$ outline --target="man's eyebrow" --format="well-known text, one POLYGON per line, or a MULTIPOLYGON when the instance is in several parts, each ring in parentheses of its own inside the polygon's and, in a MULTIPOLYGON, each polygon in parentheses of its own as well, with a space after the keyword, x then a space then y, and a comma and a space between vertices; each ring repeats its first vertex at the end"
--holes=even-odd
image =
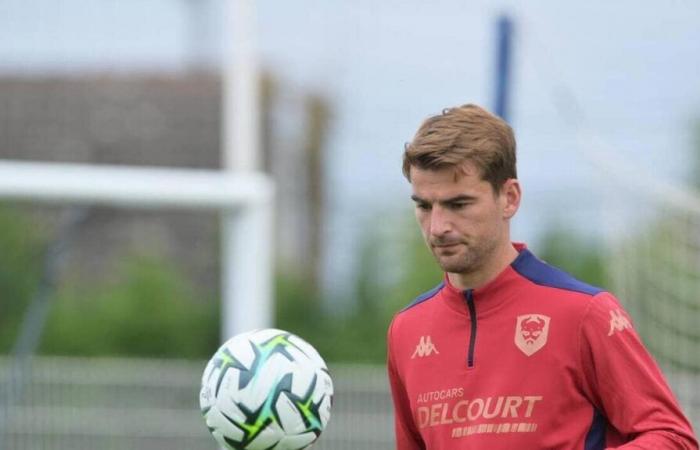
POLYGON ((477 198, 474 196, 468 195, 466 194, 462 194, 457 196, 446 199, 441 201, 443 203, 453 203, 463 201, 469 201, 474 200, 477 198))
MULTIPOLYGON (((451 203, 463 201, 468 201, 475 200, 477 197, 465 194, 460 194, 460 195, 439 201, 439 203, 451 203)), ((410 196, 412 200, 417 203, 429 203, 427 200, 423 199, 418 196, 414 194, 410 196)))

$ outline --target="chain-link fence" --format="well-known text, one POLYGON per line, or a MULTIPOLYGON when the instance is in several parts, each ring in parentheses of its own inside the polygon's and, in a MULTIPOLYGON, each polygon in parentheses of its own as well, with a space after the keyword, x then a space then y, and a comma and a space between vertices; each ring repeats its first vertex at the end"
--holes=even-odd
MULTIPOLYGON (((0 406, 0 420, 3 424, 0 437, 0 448, 4 450, 85 450, 89 449, 116 450, 214 450, 218 448, 207 430, 199 410, 199 385, 205 362, 162 360, 50 358, 39 357, 32 360, 31 369, 24 374, 22 395, 16 395, 14 404, 0 406)), ((337 365, 330 368, 334 380, 336 394, 329 426, 314 448, 340 450, 393 450, 391 403, 383 367, 337 365)), ((8 383, 13 362, 3 358, 0 362, 0 377, 4 394, 13 386, 8 383)))

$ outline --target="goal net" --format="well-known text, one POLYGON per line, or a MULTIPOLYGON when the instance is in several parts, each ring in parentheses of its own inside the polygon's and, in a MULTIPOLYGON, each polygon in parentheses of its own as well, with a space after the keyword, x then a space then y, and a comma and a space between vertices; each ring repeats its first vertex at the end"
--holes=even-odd
POLYGON ((633 167, 630 163, 611 159, 608 152, 607 156, 598 155, 595 160, 607 181, 603 217, 614 289, 628 309, 646 345, 662 367, 674 391, 697 430, 700 425, 700 333, 697 328, 700 320, 700 196, 691 189, 663 182, 659 178, 633 167))

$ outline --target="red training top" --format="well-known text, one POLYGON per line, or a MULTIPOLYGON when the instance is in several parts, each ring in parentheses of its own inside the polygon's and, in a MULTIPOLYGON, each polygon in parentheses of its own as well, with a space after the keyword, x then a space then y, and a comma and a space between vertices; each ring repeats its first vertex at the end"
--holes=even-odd
POLYGON ((388 332, 388 369, 395 409, 397 450, 452 450, 475 449, 491 450, 564 449, 588 450, 609 449, 699 449, 691 426, 681 411, 659 368, 643 346, 625 311, 611 294, 585 284, 539 260, 521 244, 514 244, 520 253, 516 260, 493 280, 481 288, 459 291, 446 280, 396 315, 388 332))

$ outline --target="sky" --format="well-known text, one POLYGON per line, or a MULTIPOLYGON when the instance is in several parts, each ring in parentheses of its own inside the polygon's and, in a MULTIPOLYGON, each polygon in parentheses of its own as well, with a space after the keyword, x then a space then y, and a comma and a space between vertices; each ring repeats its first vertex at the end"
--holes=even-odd
MULTIPOLYGON (((700 118, 700 3, 688 0, 656 2, 590 0, 585 2, 535 1, 382 1, 356 0, 351 2, 311 0, 288 2, 257 0, 257 42, 261 63, 292 87, 323 92, 334 102, 334 120, 328 148, 330 222, 327 233, 328 280, 347 279, 356 240, 367 227, 392 228, 391 216, 410 215, 409 187, 400 172, 402 148, 425 118, 451 106, 473 102, 489 107, 492 101, 496 18, 506 12, 515 23, 511 118, 518 142, 519 172, 525 198, 512 230, 516 239, 534 243, 553 220, 585 232, 598 228, 602 199, 623 179, 601 173, 592 150, 603 148, 639 170, 640 176, 676 182, 688 177, 693 122, 700 118)), ((220 59, 226 36, 222 0, 202 0, 200 28, 192 28, 192 0, 1 0, 0 5, 0 73, 40 74, 91 71, 180 71, 187 68, 194 55, 215 65, 220 59)))

